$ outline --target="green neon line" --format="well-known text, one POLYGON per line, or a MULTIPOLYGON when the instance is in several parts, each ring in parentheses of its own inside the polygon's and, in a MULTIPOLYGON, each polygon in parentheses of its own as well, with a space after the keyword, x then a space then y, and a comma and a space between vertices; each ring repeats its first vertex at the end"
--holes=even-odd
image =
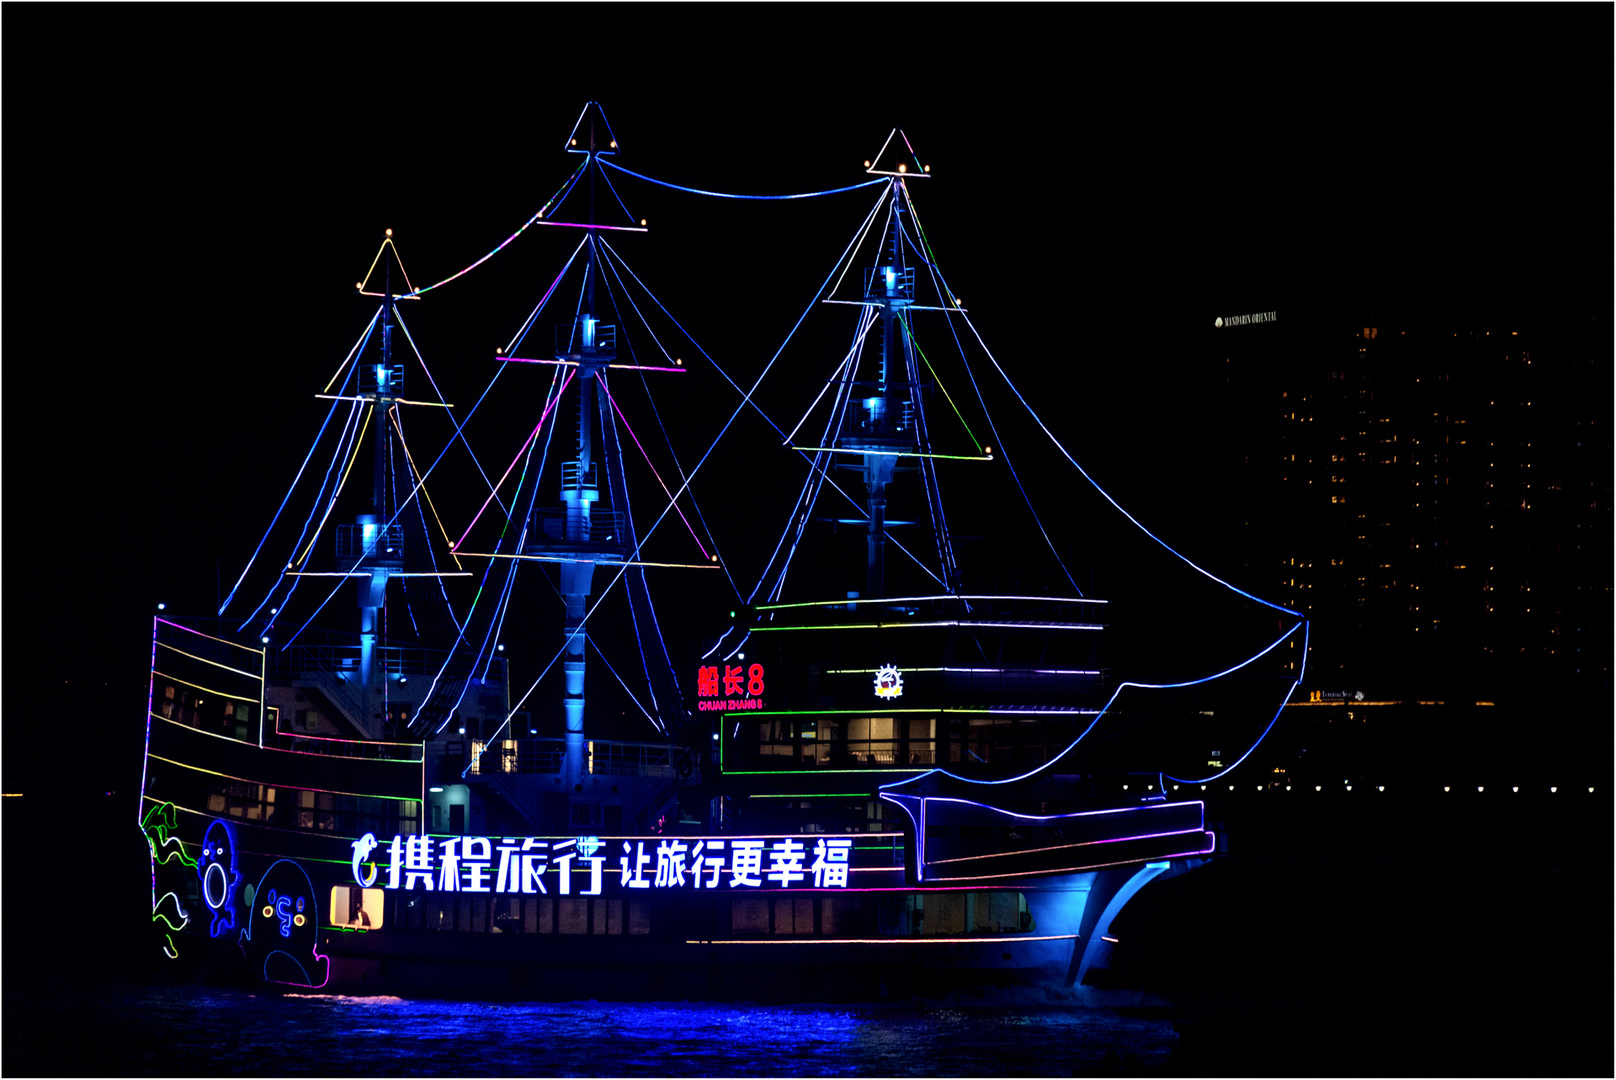
POLYGON ((975 439, 974 435, 957 407, 919 345, 909 324, 901 309, 899 309, 898 315, 906 334, 935 380, 938 387, 944 393, 945 399, 954 410, 968 436, 976 447, 979 453, 983 451, 979 441, 975 439))

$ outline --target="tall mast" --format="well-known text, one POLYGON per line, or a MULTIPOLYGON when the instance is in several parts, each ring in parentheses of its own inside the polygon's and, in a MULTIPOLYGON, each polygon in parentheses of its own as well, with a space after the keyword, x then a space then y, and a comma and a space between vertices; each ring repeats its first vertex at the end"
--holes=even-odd
POLYGON ((373 693, 379 682, 377 663, 382 616, 390 571, 403 569, 401 531, 396 527, 389 527, 387 453, 389 445, 388 414, 402 388, 402 372, 393 366, 391 346, 394 295, 391 290, 391 259, 385 260, 381 317, 381 363, 360 366, 360 392, 371 399, 374 455, 373 480, 369 512, 357 517, 358 550, 347 551, 348 557, 358 556, 358 578, 358 603, 360 610, 360 682, 366 714, 354 719, 365 728, 370 729, 375 711, 373 693))

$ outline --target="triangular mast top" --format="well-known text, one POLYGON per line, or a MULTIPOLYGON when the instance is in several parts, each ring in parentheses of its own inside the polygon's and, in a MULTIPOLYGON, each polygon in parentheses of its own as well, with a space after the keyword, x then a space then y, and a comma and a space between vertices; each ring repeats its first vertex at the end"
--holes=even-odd
POLYGON ((608 156, 617 152, 618 146, 614 134, 601 106, 598 102, 590 101, 585 106, 567 139, 565 148, 568 153, 593 153, 597 156, 608 156), (592 128, 586 125, 586 121, 597 118, 606 132, 606 147, 588 145, 592 128), (581 131, 586 145, 578 146, 581 131))
POLYGON ((894 128, 889 134, 881 149, 873 159, 865 163, 867 173, 874 175, 923 177, 929 174, 929 166, 922 166, 912 147, 901 129, 894 128))
MULTIPOLYGON (((364 278, 356 284, 356 288, 361 295, 380 297, 385 294, 378 292, 368 292, 366 287, 383 263, 384 256, 391 252, 391 264, 396 265, 408 291, 404 296, 412 296, 416 290, 410 284, 399 254, 392 238, 392 231, 389 227, 385 232, 385 237, 364 278)), ((383 280, 389 280, 389 267, 383 267, 383 280)), ((397 294, 393 294, 395 298, 404 298, 397 294)))

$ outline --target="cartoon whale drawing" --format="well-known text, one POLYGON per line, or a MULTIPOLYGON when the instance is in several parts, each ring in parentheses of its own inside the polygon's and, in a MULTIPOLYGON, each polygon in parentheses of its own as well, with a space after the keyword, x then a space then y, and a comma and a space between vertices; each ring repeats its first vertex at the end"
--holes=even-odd
POLYGON ((264 980, 314 988, 323 987, 329 979, 329 958, 317 951, 319 926, 318 905, 311 879, 300 865, 290 859, 280 859, 268 868, 254 892, 254 905, 241 936, 242 950, 264 980))
POLYGON ((361 868, 379 844, 373 833, 368 833, 352 843, 353 850, 352 867, 354 880, 363 888, 369 888, 375 884, 378 870, 374 861, 368 868, 368 873, 361 868))

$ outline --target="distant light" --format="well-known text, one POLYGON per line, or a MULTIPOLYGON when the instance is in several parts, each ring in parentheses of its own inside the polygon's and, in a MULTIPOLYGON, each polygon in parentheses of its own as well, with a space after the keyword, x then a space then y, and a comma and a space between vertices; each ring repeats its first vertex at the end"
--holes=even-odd
POLYGON ((272 608, 271 610, 271 614, 273 615, 278 614, 278 608, 272 608))
POLYGON ((615 149, 618 147, 614 139, 610 143, 610 148, 615 149))
POLYGON ((1480 793, 1484 791, 1484 787, 1482 786, 1478 786, 1477 789, 1478 793, 1480 793))
POLYGON ((923 171, 927 173, 929 173, 930 167, 929 165, 925 165, 927 166, 923 166, 923 171))
POLYGON ((898 171, 901 173, 906 173, 906 164, 900 163, 898 166, 898 171))
POLYGON ((497 645, 497 650, 503 652, 506 647, 501 643, 497 645))
POLYGON ((746 657, 745 656, 744 652, 736 654, 738 659, 744 661, 746 657))
POLYGON ((1287 784, 1285 788, 1285 790, 1290 791, 1291 789, 1291 785, 1287 784))
POLYGON ((1122 785, 1124 791, 1128 790, 1129 786, 1129 785, 1126 784, 1122 785))
POLYGON ((1348 783, 1345 787, 1345 790, 1349 792, 1352 790, 1352 786, 1348 783))
POLYGON ((1443 790, 1445 791, 1443 792, 1447 792, 1451 791, 1449 786, 1444 786, 1443 790))
POLYGON ((640 221, 640 225, 644 228, 647 224, 647 220, 642 218, 640 221))
POLYGON ((1384 792, 1385 789, 1383 785, 1379 785, 1378 787, 1377 785, 1377 791, 1384 792))
POLYGON ((1551 786, 1550 790, 1552 794, 1553 793, 1557 793, 1557 786, 1551 786))
POLYGON ((457 729, 459 734, 464 735, 466 731, 465 726, 461 726, 457 729))
POLYGON ((1318 792, 1322 791, 1322 786, 1316 784, 1315 791, 1318 792))
POLYGON ((1594 791, 1594 787, 1590 786, 1588 789, 1589 793, 1593 793, 1594 791))
POLYGON ((712 734, 712 741, 718 741, 720 736, 716 732, 712 734))
POLYGON ((400 680, 401 685, 406 684, 408 680, 406 675, 400 675, 399 682, 400 680))
POLYGON ((865 168, 869 168, 871 163, 869 162, 871 161, 866 160, 863 164, 865 168))
POLYGON ((429 793, 442 793, 444 789, 440 786, 434 786, 429 788, 429 793))
POLYGON ((393 233, 391 229, 389 228, 385 230, 385 234, 387 237, 391 237, 393 233))
POLYGON ((1519 788, 1520 787, 1516 786, 1512 786, 1512 792, 1517 792, 1518 794, 1519 788))
POLYGON ((261 636, 261 643, 268 644, 270 640, 268 636, 261 636))
POLYGON ((157 605, 157 609, 160 611, 166 609, 166 604, 160 601, 157 605))

